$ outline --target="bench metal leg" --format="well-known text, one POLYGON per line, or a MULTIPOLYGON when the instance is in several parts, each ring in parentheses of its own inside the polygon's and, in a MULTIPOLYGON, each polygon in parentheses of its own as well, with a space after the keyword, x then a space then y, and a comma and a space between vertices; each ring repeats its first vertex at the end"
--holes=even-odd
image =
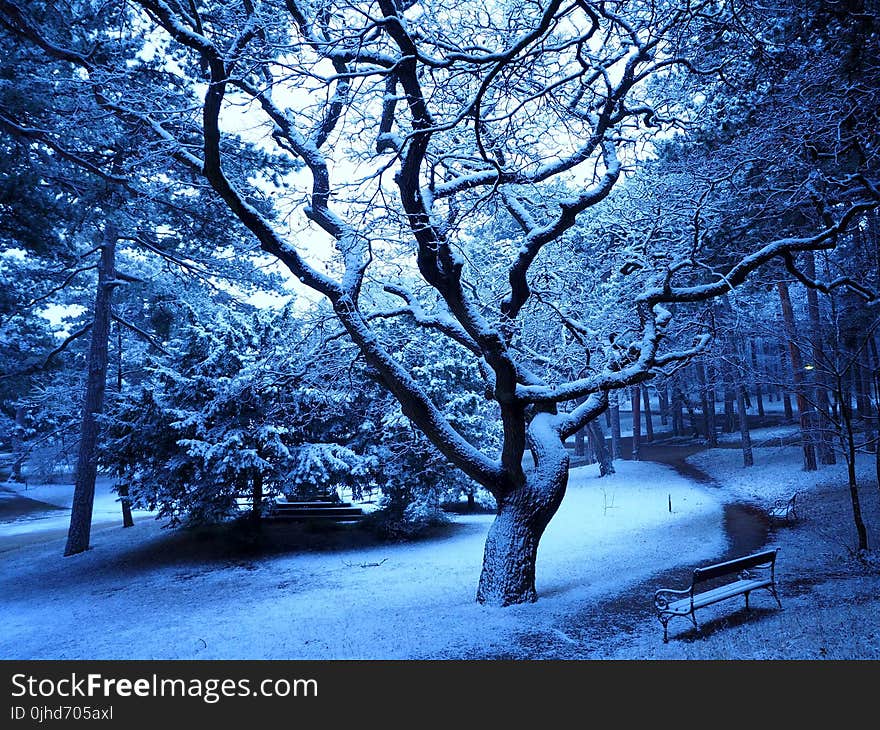
POLYGON ((663 625, 664 633, 664 638, 663 636, 664 643, 668 643, 668 625, 669 617, 664 618, 660 618, 663 625))
POLYGON ((782 608, 782 605, 774 585, 772 585, 768 588, 775 599, 780 609, 782 608))

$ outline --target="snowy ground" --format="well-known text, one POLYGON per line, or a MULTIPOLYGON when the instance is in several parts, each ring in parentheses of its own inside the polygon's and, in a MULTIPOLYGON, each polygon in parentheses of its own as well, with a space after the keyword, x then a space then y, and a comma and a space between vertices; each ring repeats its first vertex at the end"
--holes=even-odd
MULTIPOLYGON (((25 534, 37 534, 67 529, 69 524, 69 509, 72 503, 73 487, 71 483, 43 484, 27 486, 9 482, 0 485, 24 497, 58 507, 63 509, 31 513, 0 523, 0 551, 4 539, 11 536, 25 534)), ((112 489, 113 479, 99 478, 96 483, 93 511, 93 525, 98 527, 119 522, 121 518, 121 509, 118 496, 112 489)), ((0 502, 14 496, 0 488, 0 502)), ((150 513, 135 510, 133 514, 137 518, 148 517, 150 513)))
MULTIPOLYGON (((840 483, 842 468, 824 468, 814 476, 798 472, 798 449, 757 449, 755 470, 742 470, 736 449, 716 449, 692 460, 724 486, 701 486, 656 463, 617 462, 618 474, 599 480, 594 466, 573 470, 570 488, 541 545, 537 569, 538 603, 504 609, 482 607, 473 602, 489 515, 458 516, 442 534, 410 544, 379 544, 350 530, 296 534, 297 526, 273 526, 274 548, 257 550, 243 542, 231 544, 210 533, 170 531, 142 513, 131 530, 104 522, 93 530, 92 551, 63 559, 65 511, 31 521, 26 533, 20 520, 0 524, 0 659, 179 659, 516 658, 635 659, 880 657, 880 577, 851 557, 847 493, 840 483), (694 634, 685 623, 670 625, 671 642, 663 645, 661 628, 651 612, 651 596, 670 567, 685 571, 723 555, 728 544, 723 527, 725 502, 744 500, 763 503, 795 486, 806 491, 804 519, 798 527, 772 535, 780 548, 780 573, 784 610, 756 597, 750 619, 732 602, 716 612, 707 609, 704 634, 694 634), (781 476, 791 471, 799 476, 783 483, 781 476)), ((872 537, 878 538, 877 487, 863 490, 872 537)), ((100 514, 111 518, 119 509, 104 483, 100 514)), ((867 485, 872 463, 859 465, 867 485)), ((58 504, 65 487, 50 487, 58 504)))

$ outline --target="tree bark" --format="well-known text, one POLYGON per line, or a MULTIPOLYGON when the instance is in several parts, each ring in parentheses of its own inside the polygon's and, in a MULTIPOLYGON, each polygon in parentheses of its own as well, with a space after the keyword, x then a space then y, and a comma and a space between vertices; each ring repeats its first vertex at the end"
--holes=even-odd
POLYGON ((812 428, 811 409, 806 399, 804 371, 800 350, 797 343, 797 331, 787 282, 779 281, 777 285, 782 310, 784 326, 788 343, 790 359, 799 417, 803 455, 804 471, 817 471, 816 451, 812 439, 812 428))
POLYGON ((599 469, 600 477, 615 473, 615 469, 613 463, 602 427, 598 420, 594 420, 587 427, 590 441, 593 452, 599 465, 599 469))
POLYGON ((569 456, 560 439, 559 443, 537 442, 533 451, 536 462, 534 470, 528 473, 525 484, 500 498, 495 519, 490 527, 485 545, 483 563, 477 593, 477 602, 494 606, 505 606, 536 601, 535 570, 538 544, 550 520, 558 509, 564 495, 568 480, 569 456))
POLYGON ((114 224, 106 221, 98 272, 98 280, 94 308, 94 320, 92 328, 80 439, 75 477, 75 485, 69 529, 64 555, 68 556, 80 553, 89 548, 91 526, 97 470, 97 444, 99 429, 97 417, 103 409, 108 363, 108 345, 111 316, 112 293, 116 285, 115 264, 115 251, 118 234, 114 224))

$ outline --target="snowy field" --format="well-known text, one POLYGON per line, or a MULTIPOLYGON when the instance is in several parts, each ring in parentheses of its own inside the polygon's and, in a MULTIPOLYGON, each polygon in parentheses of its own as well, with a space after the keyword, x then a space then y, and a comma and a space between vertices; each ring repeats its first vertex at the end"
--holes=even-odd
MULTIPOLYGON (((197 537, 187 542, 141 514, 134 528, 96 527, 90 552, 63 559, 63 512, 32 522, 27 544, 16 548, 15 536, 22 536, 22 521, 0 525, 0 591, 4 595, 0 657, 11 659, 60 658, 102 659, 109 658, 456 658, 510 649, 520 632, 557 634, 556 619, 677 562, 710 559, 725 549, 720 494, 686 481, 664 466, 621 461, 618 474, 599 480, 595 466, 573 469, 570 488, 540 547, 537 570, 539 603, 505 609, 481 607, 474 600, 484 540, 492 515, 457 516, 444 536, 407 544, 385 544, 298 551, 280 555, 187 560, 186 548, 199 549, 197 537), (42 530, 46 540, 33 542, 42 530), (675 511, 667 511, 670 494, 675 511)), ((105 487, 101 515, 107 516, 115 506, 105 487)))
MULTIPOLYGON (((876 566, 855 560, 848 546, 853 544, 844 466, 824 467, 811 475, 800 472, 798 447, 756 448, 754 469, 742 469, 739 450, 721 447, 689 458, 721 486, 699 486, 658 463, 619 461, 616 475, 599 480, 595 466, 573 469, 569 491, 542 541, 537 564, 538 603, 504 609, 479 606, 473 601, 490 515, 457 516, 440 535, 407 544, 379 544, 347 530, 305 536, 299 546, 260 552, 218 544, 203 533, 164 530, 150 515, 138 515, 134 529, 118 528, 118 506, 105 481, 99 495, 101 520, 93 532, 93 550, 63 559, 66 512, 57 511, 40 519, 0 523, 1 659, 379 659, 540 658, 619 659, 880 658, 880 575, 876 566), (755 596, 751 615, 732 601, 703 611, 704 631, 696 635, 684 620, 670 623, 671 642, 662 644, 662 630, 650 607, 654 588, 668 586, 669 568, 685 571, 720 557, 729 544, 724 531, 724 503, 744 501, 764 505, 796 488, 804 491, 802 523, 771 535, 772 543, 780 546, 780 582, 784 611, 777 610, 771 598, 755 596)), ((880 505, 872 475, 872 455, 859 463, 865 512, 872 540, 876 539, 880 505)), ((67 485, 27 490, 62 504, 67 485)))

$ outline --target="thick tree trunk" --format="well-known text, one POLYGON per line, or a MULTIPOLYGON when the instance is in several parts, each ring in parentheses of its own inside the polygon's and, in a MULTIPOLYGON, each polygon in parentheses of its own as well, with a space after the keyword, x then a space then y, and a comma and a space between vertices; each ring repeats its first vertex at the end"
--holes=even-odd
POLYGON ((654 434, 652 416, 652 412, 650 400, 650 395, 647 386, 643 386, 641 388, 643 397, 644 413, 646 440, 649 442, 653 442, 654 438, 654 434))
POLYGON ((633 386, 630 391, 632 414, 632 459, 636 461, 640 460, 641 430, 641 426, 640 403, 641 399, 639 386, 633 386))
POLYGON ((75 480, 75 485, 69 529, 64 555, 68 556, 83 552, 89 548, 91 526, 97 468, 96 450, 99 431, 97 417, 103 409, 108 363, 108 344, 110 328, 112 292, 115 286, 115 248, 118 235, 112 223, 106 221, 98 273, 98 280, 88 362, 88 370, 75 480))
POLYGON ((558 509, 564 495, 568 480, 569 456, 560 439, 558 443, 537 443, 536 468, 528 473, 526 484, 499 498, 496 516, 489 530, 485 546, 483 564, 477 592, 477 601, 483 604, 503 606, 536 601, 535 570, 539 541, 550 520, 558 509))
POLYGON ((594 454, 599 465, 600 478, 615 473, 613 462, 601 424, 598 420, 593 420, 587 427, 590 442, 594 454))
MULTIPOLYGON (((813 375, 815 384, 815 398, 817 417, 815 429, 819 462, 826 465, 834 465, 836 461, 832 435, 833 431, 833 424, 829 417, 830 411, 826 373, 827 364, 824 351, 823 330, 817 289, 807 287, 808 314, 810 322, 813 375)), ((811 280, 816 278, 815 257, 813 251, 806 251, 804 255, 804 272, 811 280)))
POLYGON ((797 341, 797 331, 788 286, 785 282, 777 282, 777 288, 780 299, 784 325, 788 344, 800 424, 804 466, 805 471, 817 471, 816 451, 813 442, 811 408, 807 401, 805 390, 805 382, 803 364, 797 341))

